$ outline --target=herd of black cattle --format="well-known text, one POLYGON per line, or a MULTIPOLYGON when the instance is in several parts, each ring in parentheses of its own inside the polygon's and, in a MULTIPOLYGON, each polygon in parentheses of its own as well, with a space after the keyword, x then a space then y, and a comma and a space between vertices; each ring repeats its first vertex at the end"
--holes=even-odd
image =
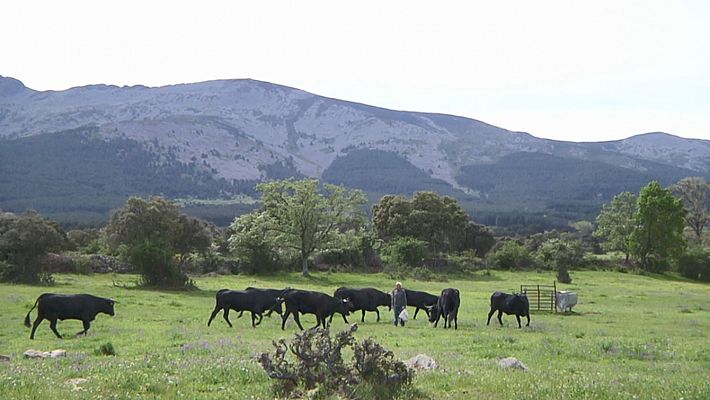
MULTIPOLYGON (((291 288, 281 289, 266 289, 250 287, 242 291, 223 289, 216 292, 216 304, 207 324, 209 326, 219 311, 223 309, 223 319, 232 327, 229 317, 230 309, 242 313, 246 311, 251 312, 252 327, 259 325, 265 312, 268 317, 274 312, 278 313, 282 318, 281 328, 284 329, 290 314, 300 329, 304 330, 299 318, 299 314, 314 314, 317 319, 316 327, 320 326, 327 327, 336 313, 340 313, 347 324, 346 316, 352 312, 360 310, 364 321, 366 311, 377 312, 377 321, 381 321, 378 307, 385 306, 391 309, 391 295, 374 288, 338 288, 332 296, 320 292, 301 290, 291 288)), ((85 334, 98 313, 104 313, 113 316, 115 300, 84 294, 41 294, 25 317, 25 326, 32 327, 30 339, 34 339, 35 331, 44 318, 50 321, 50 328, 58 338, 62 338, 56 326, 58 320, 73 319, 82 320, 84 329, 76 334, 85 334), (33 324, 30 324, 30 314, 36 306, 39 312, 33 324)), ((452 323, 457 330, 457 319, 460 302, 459 289, 446 288, 437 296, 422 291, 406 290, 407 306, 415 307, 414 320, 420 310, 424 310, 430 321, 436 327, 440 319, 444 319, 444 328, 450 327, 452 323)), ((491 297, 490 309, 487 325, 495 311, 502 326, 502 313, 515 315, 520 329, 521 325, 521 316, 527 317, 527 327, 530 323, 529 304, 525 294, 510 294, 495 292, 491 297)))

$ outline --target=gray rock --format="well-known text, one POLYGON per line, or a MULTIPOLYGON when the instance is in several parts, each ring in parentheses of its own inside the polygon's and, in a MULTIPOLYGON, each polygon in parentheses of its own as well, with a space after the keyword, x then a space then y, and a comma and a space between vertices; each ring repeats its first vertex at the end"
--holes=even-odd
POLYGON ((438 366, 435 360, 431 357, 424 354, 419 354, 408 360, 404 363, 410 368, 420 370, 427 370, 436 369, 438 366))
POLYGON ((1 355, 0 356, 0 361, 7 362, 11 361, 9 356, 1 355))
POLYGON ((527 366, 519 360, 513 357, 509 357, 499 360, 498 364, 501 368, 508 369, 519 369, 524 371, 528 371, 529 370, 527 366))
POLYGON ((66 350, 62 349, 58 349, 51 351, 42 351, 31 349, 24 352, 24 356, 27 358, 51 358, 66 357, 66 350))

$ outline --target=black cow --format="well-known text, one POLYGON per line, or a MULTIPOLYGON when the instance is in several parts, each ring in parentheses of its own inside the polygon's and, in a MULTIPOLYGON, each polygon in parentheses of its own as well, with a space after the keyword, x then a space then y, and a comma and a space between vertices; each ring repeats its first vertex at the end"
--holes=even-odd
POLYGON ((444 328, 450 327, 452 320, 454 323, 455 329, 457 329, 457 316, 460 303, 460 294, 458 289, 450 288, 443 289, 436 305, 432 307, 429 318, 429 322, 433 322, 436 328, 439 320, 442 316, 444 320, 444 328))
POLYGON ((282 317, 282 330, 285 329, 285 325, 289 315, 293 315, 294 319, 301 330, 304 329, 300 322, 299 313, 304 314, 314 314, 317 319, 316 327, 322 325, 325 329, 327 319, 335 313, 340 313, 347 324, 348 322, 345 316, 349 314, 349 300, 335 298, 323 293, 311 291, 299 290, 290 290, 285 293, 282 300, 285 304, 285 311, 282 317))
POLYGON ((34 339, 35 332, 40 323, 45 319, 50 320, 50 328, 58 338, 62 338, 56 328, 57 320, 75 319, 83 321, 83 330, 77 333, 77 335, 86 334, 92 322, 98 313, 103 313, 113 316, 115 300, 86 294, 76 294, 72 295, 45 293, 39 296, 34 305, 27 314, 24 322, 27 327, 32 326, 30 339, 34 339), (32 325, 30 325, 30 314, 35 307, 39 308, 37 317, 32 325))
POLYGON ((420 309, 423 309, 426 313, 429 318, 430 314, 429 310, 432 306, 437 305, 438 297, 428 293, 424 292, 405 289, 407 301, 407 306, 417 307, 416 308, 413 319, 416 319, 417 314, 420 309))
POLYGON ((233 310, 241 312, 248 311, 251 313, 252 326, 255 327, 260 323, 263 318, 263 313, 267 311, 270 313, 274 310, 281 314, 281 306, 277 299, 284 290, 264 289, 249 288, 249 290, 241 291, 237 291, 226 289, 219 290, 216 294, 216 305, 209 318, 208 327, 219 311, 224 309, 223 317, 231 328, 232 324, 229 319, 229 311, 233 310), (255 320, 258 315, 258 322, 255 320))
MULTIPOLYGON (((275 310, 280 317, 282 314, 282 308, 281 303, 277 301, 287 290, 291 290, 291 288, 279 289, 267 289, 251 287, 247 287, 244 291, 252 291, 255 293, 261 293, 268 299, 270 299, 268 306, 268 310, 265 315, 269 318, 275 310)), ((245 310, 241 310, 237 318, 241 318, 245 310)), ((261 315, 257 325, 261 323, 261 315)))
MULTIPOLYGON (((350 310, 353 311, 361 310, 362 314, 361 321, 364 322, 365 314, 366 311, 374 311, 377 315, 377 321, 380 322, 380 314, 378 310, 378 306, 387 306, 389 311, 391 308, 391 295, 374 288, 352 288, 340 287, 334 292, 334 298, 347 299, 350 301, 350 310)), ((329 321, 332 322, 332 315, 329 321)))
POLYGON ((521 327, 521 316, 527 317, 527 327, 530 323, 529 303, 525 294, 510 294, 499 292, 495 292, 491 297, 491 308, 488 316, 487 325, 489 325, 491 317, 498 310, 498 315, 497 317, 502 327, 502 313, 506 313, 508 315, 515 314, 520 329, 521 327))

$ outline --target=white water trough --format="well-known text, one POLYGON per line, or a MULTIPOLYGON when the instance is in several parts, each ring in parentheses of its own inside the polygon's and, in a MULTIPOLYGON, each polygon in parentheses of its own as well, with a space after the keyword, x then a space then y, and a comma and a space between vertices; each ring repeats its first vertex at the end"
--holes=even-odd
POLYGON ((578 300, 578 296, 576 292, 566 291, 560 291, 556 293, 556 298, 557 308, 562 312, 569 311, 571 312, 573 307, 577 304, 578 300))

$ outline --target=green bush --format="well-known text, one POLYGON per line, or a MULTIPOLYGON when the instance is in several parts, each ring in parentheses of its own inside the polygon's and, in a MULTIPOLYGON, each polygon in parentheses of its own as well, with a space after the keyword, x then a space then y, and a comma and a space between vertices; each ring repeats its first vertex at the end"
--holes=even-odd
POLYGON ((127 255, 132 265, 135 265, 141 276, 142 284, 146 286, 171 287, 179 287, 190 286, 188 283, 189 279, 178 267, 173 259, 173 252, 171 247, 159 240, 145 240, 143 243, 131 246, 127 250, 127 255))
POLYGON ((111 342, 107 342, 107 343, 101 345, 96 349, 94 350, 94 354, 96 355, 115 356, 116 354, 115 349, 112 343, 111 342))
POLYGON ((700 247, 695 247, 690 249, 680 257, 677 262, 678 271, 684 276, 691 279, 709 282, 710 280, 710 250, 700 247))
POLYGON ((75 272, 82 275, 88 275, 93 273, 92 264, 91 259, 87 256, 82 256, 75 260, 74 261, 75 268, 75 272))
POLYGON ((420 281, 431 281, 435 279, 435 274, 429 269, 425 267, 416 267, 412 269, 410 273, 413 278, 420 281))
POLYGON ((406 265, 410 267, 418 267, 422 265, 422 261, 427 257, 429 244, 427 242, 417 239, 409 237, 400 237, 384 245, 382 250, 384 262, 387 264, 406 265))
POLYGON ((509 240, 502 244, 496 251, 489 253, 488 260, 489 268, 496 269, 533 269, 536 265, 536 260, 526 247, 512 240, 509 240))

